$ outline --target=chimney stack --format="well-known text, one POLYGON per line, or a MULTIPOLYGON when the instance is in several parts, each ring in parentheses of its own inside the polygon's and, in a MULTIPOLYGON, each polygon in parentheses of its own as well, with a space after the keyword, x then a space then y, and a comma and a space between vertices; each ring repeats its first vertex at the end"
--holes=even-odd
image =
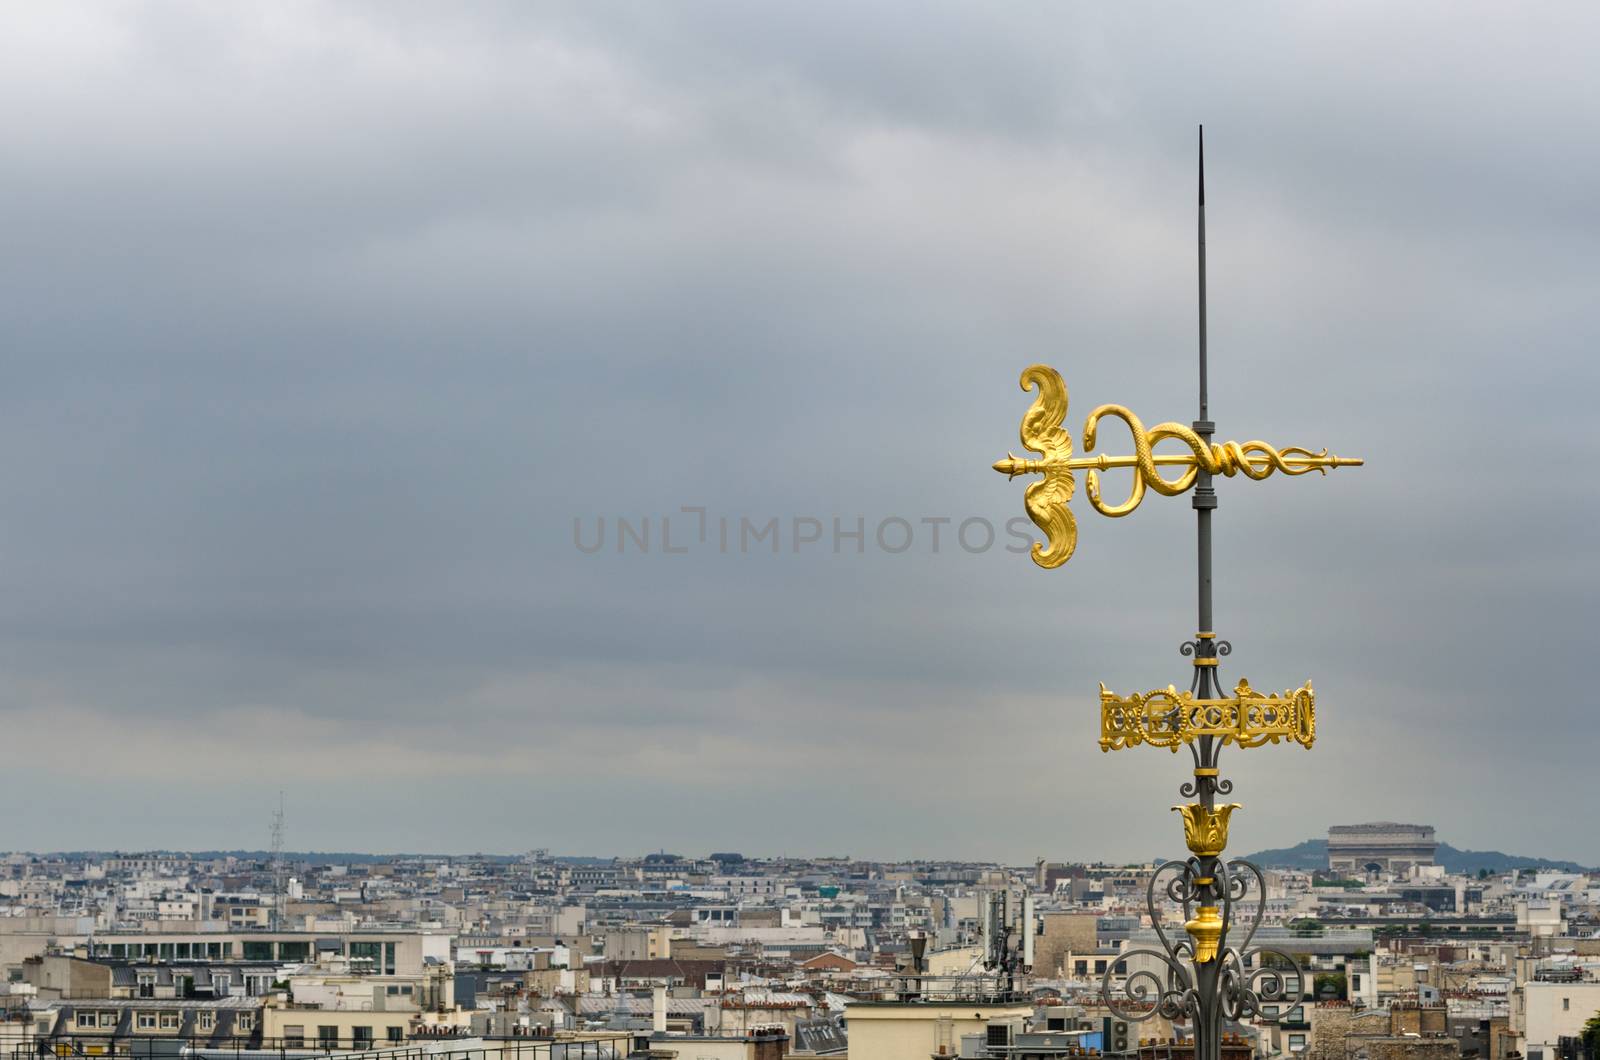
POLYGON ((652 1004, 652 1035, 664 1035, 667 1030, 667 988, 665 984, 658 984, 653 987, 652 1004))

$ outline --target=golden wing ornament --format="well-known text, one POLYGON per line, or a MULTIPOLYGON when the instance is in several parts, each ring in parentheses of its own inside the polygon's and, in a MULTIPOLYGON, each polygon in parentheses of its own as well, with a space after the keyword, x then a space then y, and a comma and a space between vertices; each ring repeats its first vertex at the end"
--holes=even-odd
POLYGON ((1025 492, 1025 508, 1033 522, 1045 533, 1049 545, 1035 541, 1030 552, 1035 563, 1048 570, 1062 565, 1072 556, 1076 545, 1076 521, 1068 505, 1075 489, 1075 479, 1069 463, 1072 453, 1071 436, 1062 426, 1068 410, 1068 391, 1060 374, 1044 364, 1034 364, 1023 371, 1019 381, 1022 391, 1038 390, 1038 396, 1021 421, 1019 434, 1022 447, 1041 456, 1038 460, 1020 459, 1011 454, 992 466, 1012 478, 1019 474, 1041 474, 1043 479, 1030 485, 1025 492))

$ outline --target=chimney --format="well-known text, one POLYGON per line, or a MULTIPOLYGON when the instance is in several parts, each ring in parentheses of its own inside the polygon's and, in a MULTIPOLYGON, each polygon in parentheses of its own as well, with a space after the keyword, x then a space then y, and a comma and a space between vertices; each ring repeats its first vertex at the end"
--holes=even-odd
POLYGON ((911 953, 912 969, 915 974, 922 975, 925 971, 925 953, 928 940, 924 932, 918 931, 913 931, 908 938, 911 953))
POLYGON ((658 984, 653 987, 652 1004, 652 1035, 664 1035, 667 1030, 667 987, 663 984, 658 984))

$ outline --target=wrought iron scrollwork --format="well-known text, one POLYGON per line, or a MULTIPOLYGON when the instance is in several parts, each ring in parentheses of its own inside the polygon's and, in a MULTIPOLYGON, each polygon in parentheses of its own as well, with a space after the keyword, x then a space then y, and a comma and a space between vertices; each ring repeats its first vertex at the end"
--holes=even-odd
POLYGON ((1181 1019, 1198 1011, 1198 996, 1194 977, 1185 963, 1193 958, 1193 945, 1181 936, 1176 942, 1169 938, 1163 926, 1156 897, 1156 886, 1165 872, 1177 870, 1164 887, 1168 898, 1184 907, 1186 916, 1197 895, 1198 863, 1192 858, 1186 862, 1168 861, 1156 869, 1147 886, 1147 904, 1153 927, 1163 949, 1137 948, 1124 951, 1115 961, 1109 962, 1102 978, 1101 995, 1110 1010, 1120 1019, 1132 1022, 1144 1021, 1158 1015, 1170 1020, 1181 1019), (1131 957, 1153 957, 1165 967, 1165 976, 1145 967, 1128 973, 1124 977, 1121 998, 1111 988, 1112 974, 1131 957))
POLYGON ((1199 778, 1182 783, 1178 789, 1183 798, 1194 798, 1199 794, 1203 785, 1208 785, 1211 792, 1215 795, 1227 796, 1233 792, 1234 788, 1231 779, 1217 777, 1199 778))
POLYGON ((1108 965, 1101 982, 1101 998, 1118 1018, 1132 1022, 1148 1020, 1158 1015, 1173 1021, 1201 1015, 1201 974, 1193 943, 1186 936, 1168 937, 1156 898, 1158 885, 1168 900, 1182 907, 1186 921, 1209 892, 1220 898, 1223 927, 1215 966, 1221 1015, 1229 1021, 1261 1017, 1263 1005, 1298 1000, 1305 994, 1305 976, 1292 956, 1274 947, 1252 945, 1265 914, 1266 896, 1264 873, 1250 861, 1217 859, 1213 876, 1208 876, 1197 857, 1182 861, 1169 861, 1158 867, 1147 886, 1147 909, 1161 949, 1143 947, 1126 950, 1108 965), (1161 967, 1125 970, 1128 959, 1142 957, 1154 959, 1161 967), (1229 946, 1228 934, 1243 926, 1243 943, 1229 946), (1113 988, 1113 975, 1123 968, 1121 992, 1113 988), (1246 909, 1246 919, 1236 924, 1236 913, 1246 909))

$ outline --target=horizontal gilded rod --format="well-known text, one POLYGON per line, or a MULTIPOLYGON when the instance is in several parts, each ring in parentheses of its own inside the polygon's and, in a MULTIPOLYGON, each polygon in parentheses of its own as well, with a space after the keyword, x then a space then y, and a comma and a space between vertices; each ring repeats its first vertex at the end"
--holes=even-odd
MULTIPOLYGON (((993 469, 1012 478, 1022 474, 1041 474, 1051 467, 1071 470, 1106 470, 1138 467, 1141 462, 1139 455, 1096 455, 1070 458, 1064 461, 1019 458, 1009 455, 1006 459, 995 462, 993 469)), ((1300 473, 1336 467, 1364 466, 1364 459, 1317 453, 1302 454, 1288 450, 1280 450, 1281 465, 1276 461, 1267 461, 1283 470, 1300 473)), ((1194 467, 1200 462, 1193 453, 1151 454, 1149 461, 1156 466, 1194 467)), ((1250 442, 1244 446, 1261 445, 1266 443, 1250 442)), ((1233 474, 1232 470, 1212 473, 1233 474)))

